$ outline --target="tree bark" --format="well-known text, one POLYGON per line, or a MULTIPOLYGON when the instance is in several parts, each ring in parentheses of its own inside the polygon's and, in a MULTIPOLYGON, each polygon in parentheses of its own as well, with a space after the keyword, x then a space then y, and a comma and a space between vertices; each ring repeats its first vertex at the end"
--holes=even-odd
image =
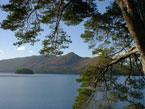
POLYGON ((118 58, 112 61, 109 65, 110 66, 114 64, 115 64, 121 60, 126 58, 135 53, 138 52, 138 49, 137 49, 130 51, 126 53, 123 55, 122 55, 118 58))
POLYGON ((125 20, 128 27, 129 31, 132 36, 135 43, 136 43, 136 47, 138 50, 140 54, 142 62, 142 65, 144 73, 145 73, 145 22, 144 18, 145 16, 141 13, 145 13, 143 12, 140 13, 138 12, 141 8, 142 11, 144 11, 145 7, 144 8, 145 4, 144 6, 144 0, 140 0, 139 2, 143 2, 139 4, 143 4, 143 5, 142 6, 138 6, 137 8, 137 2, 136 4, 132 1, 134 0, 116 0, 114 1, 118 4, 121 9, 124 19, 125 20))

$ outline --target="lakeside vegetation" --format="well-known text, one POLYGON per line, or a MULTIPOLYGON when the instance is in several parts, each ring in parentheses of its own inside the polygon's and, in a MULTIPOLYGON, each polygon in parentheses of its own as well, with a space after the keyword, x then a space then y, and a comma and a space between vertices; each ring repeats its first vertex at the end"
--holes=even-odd
MULTIPOLYGON (((65 31, 64 25, 69 26, 75 26, 83 23, 84 31, 81 35, 82 39, 89 44, 89 49, 92 49, 93 53, 98 56, 98 58, 94 66, 91 66, 87 69, 81 73, 81 78, 77 80, 81 83, 82 89, 78 90, 79 94, 76 98, 76 101, 73 108, 76 109, 81 109, 95 104, 96 92, 98 86, 103 87, 104 95, 107 102, 111 99, 111 103, 117 99, 112 99, 117 97, 121 102, 126 100, 131 104, 125 108, 144 108, 144 105, 136 101, 129 99, 128 95, 133 98, 141 99, 143 95, 139 92, 145 84, 144 73, 145 75, 145 30, 145 0, 115 0, 110 4, 106 8, 105 12, 101 13, 98 8, 97 3, 99 1, 105 1, 103 0, 57 0, 53 1, 43 0, 25 0, 21 1, 17 0, 10 0, 10 2, 1 6, 2 10, 8 13, 7 18, 1 22, 1 28, 8 30, 15 31, 15 35, 18 40, 19 41, 14 44, 20 46, 23 44, 29 43, 33 45, 38 41, 42 41, 43 47, 40 51, 41 54, 48 55, 59 55, 63 54, 62 49, 68 48, 68 44, 72 42, 70 37, 65 31), (47 26, 52 30, 46 36, 43 40, 38 37, 43 30, 43 25, 47 26), (128 75, 123 84, 116 83, 119 78, 115 78, 111 75, 123 75, 128 75), (115 91, 117 95, 107 98, 107 91, 112 87, 111 94, 115 91), (142 75, 141 79, 137 80, 134 75, 142 75), (138 87, 139 91, 137 89, 138 87)), ((77 61, 72 57, 68 63, 64 57, 62 61, 60 59, 59 62, 66 62, 65 65, 69 64, 72 66, 71 62, 77 61)), ((60 66, 57 72, 61 72, 60 69, 64 67, 66 72, 69 67, 57 65, 60 66)), ((108 102, 108 104, 104 106, 103 104, 97 106, 105 108, 111 108, 108 102)), ((77 64, 79 65, 74 67, 76 68, 81 67, 85 62, 77 64)), ((55 70, 53 65, 51 71, 55 70)), ((82 48, 79 45, 78 48, 82 48)), ((36 67, 36 64, 32 65, 36 67)))
POLYGON ((20 69, 15 72, 17 74, 34 74, 34 72, 33 71, 29 69, 23 68, 24 69, 20 69))

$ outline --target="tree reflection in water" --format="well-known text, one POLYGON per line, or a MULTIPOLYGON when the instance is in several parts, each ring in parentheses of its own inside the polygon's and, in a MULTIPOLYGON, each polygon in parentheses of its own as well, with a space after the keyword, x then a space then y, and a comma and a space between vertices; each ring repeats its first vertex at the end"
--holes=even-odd
POLYGON ((145 85, 145 81, 144 76, 120 76, 104 75, 102 76, 101 80, 96 83, 94 82, 99 75, 92 75, 95 74, 96 69, 92 67, 91 67, 85 71, 84 72, 81 78, 77 79, 77 81, 82 83, 80 89, 78 89, 79 94, 78 95, 76 98, 76 101, 73 106, 74 109, 110 109, 114 108, 129 109, 143 109, 145 108, 144 101, 145 101, 144 97, 145 85), (91 72, 94 71, 94 73, 91 72))

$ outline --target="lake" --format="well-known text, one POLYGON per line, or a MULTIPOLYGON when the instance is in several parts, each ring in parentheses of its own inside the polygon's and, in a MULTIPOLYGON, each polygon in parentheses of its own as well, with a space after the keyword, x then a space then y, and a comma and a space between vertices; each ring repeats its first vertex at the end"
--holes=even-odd
POLYGON ((54 74, 41 74, 25 75, 27 74, 22 75, 9 73, 0 73, 0 109, 72 109, 72 106, 75 100, 75 96, 77 96, 77 89, 79 86, 79 84, 74 80, 77 78, 79 78, 79 75, 74 75, 54 74))
MULTIPOLYGON (((0 109, 72 109, 72 106, 75 101, 75 97, 77 96, 77 88, 79 88, 79 84, 75 80, 80 77, 80 75, 76 75, 56 74, 24 74, 4 73, 0 73, 0 109)), ((124 101, 125 102, 117 102, 114 104, 112 104, 113 107, 117 109, 117 108, 121 109, 124 105, 128 105, 128 103, 124 101)), ((100 100, 99 100, 102 96, 102 92, 99 92, 98 99, 99 101, 96 102, 97 106, 105 102, 100 100)), ((123 82, 124 78, 125 77, 121 76, 116 80, 120 83, 123 82)), ((145 98, 139 100, 143 104, 144 104, 145 98)), ((120 89, 118 89, 120 95, 122 96, 125 94, 121 92, 120 93, 120 89)), ((145 91, 144 89, 140 92, 144 92, 145 91)), ((131 86, 133 87, 137 87, 136 84, 135 86, 131 86)), ((137 90, 138 91, 140 91, 140 90, 141 89, 137 90)), ((135 100, 134 97, 133 100, 135 100)), ((140 77, 135 77, 138 78, 140 77)))

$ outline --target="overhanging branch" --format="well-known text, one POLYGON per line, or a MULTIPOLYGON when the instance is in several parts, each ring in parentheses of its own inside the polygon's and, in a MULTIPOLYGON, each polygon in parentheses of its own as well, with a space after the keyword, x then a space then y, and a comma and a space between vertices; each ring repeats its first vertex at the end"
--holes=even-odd
POLYGON ((109 66, 113 66, 111 65, 115 64, 121 60, 126 58, 130 56, 130 55, 135 53, 139 51, 136 49, 133 50, 128 52, 122 55, 118 58, 114 60, 109 64, 107 65, 109 66))
MULTIPOLYGON (((99 73, 100 76, 99 76, 99 78, 97 78, 96 80, 94 80, 95 85, 98 81, 101 80, 102 78, 105 74, 108 71, 109 67, 112 67, 115 64, 124 59, 125 59, 131 55, 136 53, 136 52, 138 52, 138 49, 134 49, 135 48, 135 46, 131 47, 130 51, 128 51, 127 53, 124 54, 117 58, 118 58, 111 61, 109 64, 106 65, 106 66, 102 66, 102 71, 99 73), (133 49, 132 48, 133 48, 133 49), (131 50, 132 49, 132 50, 131 50), (134 49, 134 50, 133 50, 134 49)), ((100 67, 101 68, 99 65, 98 67, 100 67)))

